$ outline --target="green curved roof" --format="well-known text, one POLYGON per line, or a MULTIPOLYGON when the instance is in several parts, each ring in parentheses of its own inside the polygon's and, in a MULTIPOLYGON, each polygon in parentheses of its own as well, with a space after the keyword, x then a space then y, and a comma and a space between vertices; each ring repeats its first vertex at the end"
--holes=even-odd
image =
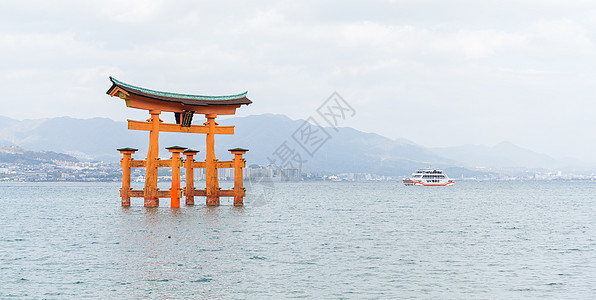
POLYGON ((227 104, 231 105, 236 104, 248 104, 253 103, 246 96, 248 92, 232 95, 216 96, 194 95, 166 92, 153 90, 136 86, 122 82, 110 76, 110 79, 113 84, 111 88, 107 92, 108 94, 112 91, 114 87, 119 87, 127 92, 142 96, 170 102, 180 102, 191 105, 216 105, 221 104, 225 105, 227 104), (189 100, 191 101, 184 101, 189 100))

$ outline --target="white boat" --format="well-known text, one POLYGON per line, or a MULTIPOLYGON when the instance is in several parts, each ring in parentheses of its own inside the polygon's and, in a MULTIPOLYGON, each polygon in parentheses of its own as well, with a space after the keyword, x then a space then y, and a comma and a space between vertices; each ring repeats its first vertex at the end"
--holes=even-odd
POLYGON ((449 178, 442 170, 432 169, 419 169, 409 177, 402 180, 405 185, 430 186, 446 186, 455 183, 455 181, 449 178))

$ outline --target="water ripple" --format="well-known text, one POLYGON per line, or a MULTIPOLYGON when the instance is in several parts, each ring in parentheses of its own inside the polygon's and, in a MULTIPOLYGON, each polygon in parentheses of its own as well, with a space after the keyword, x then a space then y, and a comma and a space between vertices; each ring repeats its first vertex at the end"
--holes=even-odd
POLYGON ((252 207, 248 198, 244 208, 238 210, 228 202, 217 208, 207 207, 198 201, 196 206, 171 210, 164 199, 162 208, 144 209, 141 199, 134 199, 131 208, 119 207, 118 184, 76 183, 0 183, 0 227, 3 233, 0 242, 0 298, 269 298, 414 298, 461 299, 525 298, 590 299, 595 293, 596 271, 595 184, 584 182, 462 183, 447 189, 429 189, 403 186, 397 183, 340 183, 302 182, 298 183, 275 183, 275 197, 264 205, 252 207))

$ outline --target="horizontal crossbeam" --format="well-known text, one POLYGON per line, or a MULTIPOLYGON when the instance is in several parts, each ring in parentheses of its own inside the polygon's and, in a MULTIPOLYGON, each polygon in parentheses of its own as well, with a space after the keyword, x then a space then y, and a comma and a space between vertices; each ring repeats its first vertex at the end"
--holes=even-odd
MULTIPOLYGON (((132 189, 128 191, 123 191, 121 192, 121 196, 134 197, 144 197, 144 191, 142 190, 132 190, 132 189)), ((170 190, 158 190, 157 193, 157 197, 162 198, 170 198, 171 194, 170 190)), ((182 197, 182 190, 179 190, 179 197, 182 197)))
MULTIPOLYGON (((142 168, 146 167, 146 160, 133 160, 131 161, 130 162, 130 167, 137 168, 142 168)), ((157 160, 157 167, 171 167, 171 163, 172 163, 171 159, 167 159, 169 160, 157 160)), ((180 166, 182 166, 182 162, 180 162, 180 166)))
POLYGON ((130 163, 130 167, 137 168, 142 168, 146 167, 146 161, 144 160, 131 160, 130 163))
POLYGON ((219 190, 218 194, 219 194, 220 197, 234 197, 235 195, 235 191, 233 190, 219 190))
MULTIPOLYGON (((234 161, 216 161, 216 168, 234 168, 234 161)), ((146 167, 146 160, 130 160, 130 167, 135 168, 142 168, 146 167)), ((166 160, 157 160, 157 167, 171 167, 171 159, 166 160)), ((193 168, 206 168, 206 164, 203 160, 199 162, 193 162, 192 165, 193 168)), ((245 167, 244 162, 242 162, 240 167, 245 167)), ((181 162, 180 166, 183 167, 183 163, 181 162)))
POLYGON ((200 190, 196 190, 196 189, 192 191, 192 195, 195 196, 201 196, 203 197, 207 195, 205 189, 200 190))
POLYGON ((206 162, 202 161, 198 161, 200 162, 192 162, 192 168, 206 168, 206 162))
POLYGON ((234 168, 234 165, 232 161, 217 161, 216 164, 216 168, 234 168))
MULTIPOLYGON (((173 160, 170 159, 166 160, 157 160, 157 167, 171 167, 172 161, 173 160)), ((179 162, 181 168, 183 166, 183 162, 181 160, 179 162)))
MULTIPOLYGON (((217 193, 219 197, 234 197, 234 190, 218 190, 217 193)), ((204 189, 194 189, 192 192, 192 196, 206 196, 206 190, 204 189)))
MULTIPOLYGON (((159 132, 166 132, 189 133, 200 133, 205 134, 209 133, 209 127, 204 125, 192 125, 189 127, 183 127, 177 124, 165 123, 160 123, 159 128, 159 132)), ((149 122, 138 121, 132 120, 128 120, 128 129, 133 130, 141 130, 150 131, 152 128, 152 124, 149 122)), ((216 126, 214 134, 227 134, 234 135, 234 126, 216 126)))

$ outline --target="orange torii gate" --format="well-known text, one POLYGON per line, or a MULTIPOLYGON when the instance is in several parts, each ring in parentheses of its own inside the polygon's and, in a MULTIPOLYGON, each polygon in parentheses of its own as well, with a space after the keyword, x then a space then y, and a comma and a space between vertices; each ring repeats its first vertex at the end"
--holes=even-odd
POLYGON ((128 128, 132 130, 144 130, 149 131, 149 146, 146 160, 140 161, 132 159, 132 155, 138 150, 133 148, 125 148, 117 149, 124 155, 121 163, 123 174, 121 194, 123 206, 130 206, 130 197, 143 197, 145 207, 159 207, 159 198, 171 198, 171 207, 179 207, 180 198, 182 193, 180 186, 180 167, 184 166, 186 170, 186 186, 184 190, 187 205, 194 205, 194 196, 206 196, 206 205, 219 205, 219 197, 234 197, 234 205, 242 205, 244 193, 242 178, 242 169, 245 165, 245 161, 241 156, 249 150, 240 148, 230 149, 235 159, 231 161, 218 161, 215 156, 215 134, 234 134, 234 126, 219 126, 215 121, 216 115, 234 115, 237 108, 253 103, 246 97, 247 91, 241 94, 225 96, 212 96, 190 95, 157 91, 139 87, 127 84, 110 77, 112 85, 106 94, 124 99, 127 107, 148 110, 151 118, 144 122, 140 121, 128 120, 128 128), (176 146, 167 148, 172 154, 171 160, 159 160, 159 131, 170 132, 201 133, 206 134, 206 161, 197 163, 193 158, 198 151, 176 146), (219 188, 217 168, 235 168, 235 178, 233 190, 223 190, 219 188), (170 191, 160 191, 157 187, 158 167, 172 167, 172 185, 170 191), (146 167, 145 186, 143 190, 133 190, 130 186, 131 167, 146 167), (194 168, 205 168, 206 186, 205 190, 195 190, 194 185, 194 179, 193 172, 194 168), (158 116, 164 111, 175 112, 176 124, 163 123, 158 116), (191 125, 193 114, 204 114, 208 121, 202 125, 191 125), (186 155, 186 159, 181 158, 181 154, 186 155))

